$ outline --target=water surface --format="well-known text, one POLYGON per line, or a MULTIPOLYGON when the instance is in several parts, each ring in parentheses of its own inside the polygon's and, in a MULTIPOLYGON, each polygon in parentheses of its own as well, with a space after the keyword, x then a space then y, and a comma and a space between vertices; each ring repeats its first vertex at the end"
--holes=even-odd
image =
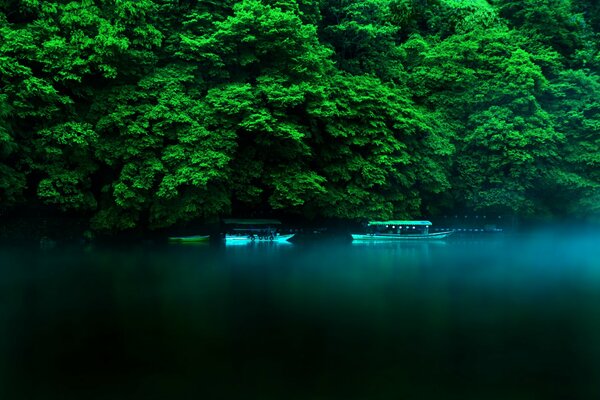
POLYGON ((479 236, 427 243, 331 243, 278 245, 270 243, 230 246, 149 245, 77 247, 61 246, 48 250, 10 246, 0 247, 0 398, 5 399, 415 399, 600 399, 600 235, 540 233, 515 236, 479 236))

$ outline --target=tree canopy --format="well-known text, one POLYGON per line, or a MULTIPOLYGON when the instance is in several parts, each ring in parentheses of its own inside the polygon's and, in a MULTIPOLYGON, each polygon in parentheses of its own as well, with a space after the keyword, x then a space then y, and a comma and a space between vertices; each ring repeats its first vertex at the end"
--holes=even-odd
POLYGON ((16 207, 48 207, 85 216, 95 229, 107 231, 168 226, 184 221, 228 215, 287 213, 312 218, 410 218, 467 210, 516 214, 588 217, 600 214, 600 7, 592 0, 318 0, 86 0, 78 1, 0 0, 0 211, 9 212, 16 207))

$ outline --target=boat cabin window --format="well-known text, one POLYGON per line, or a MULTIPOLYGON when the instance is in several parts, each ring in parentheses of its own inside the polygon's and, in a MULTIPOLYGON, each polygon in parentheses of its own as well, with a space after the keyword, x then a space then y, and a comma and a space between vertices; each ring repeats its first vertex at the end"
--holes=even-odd
POLYGON ((368 233, 375 234, 429 234, 429 225, 403 225, 381 224, 377 224, 375 225, 370 225, 367 229, 368 233))

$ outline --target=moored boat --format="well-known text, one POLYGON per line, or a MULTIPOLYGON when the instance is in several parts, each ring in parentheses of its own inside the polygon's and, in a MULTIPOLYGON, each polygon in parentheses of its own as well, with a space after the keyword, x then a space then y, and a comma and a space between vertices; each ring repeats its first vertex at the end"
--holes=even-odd
POLYGON ((276 226, 281 225, 280 221, 272 219, 226 219, 222 222, 229 227, 225 236, 225 241, 230 243, 257 242, 286 242, 296 234, 284 234, 278 231, 276 226))
POLYGON ((432 240, 443 239, 451 235, 453 231, 429 233, 429 227, 433 224, 429 221, 392 220, 390 221, 370 221, 367 226, 367 232, 362 234, 352 234, 352 240, 384 241, 401 240, 432 240))
POLYGON ((288 234, 262 235, 245 235, 227 234, 224 239, 228 242, 232 241, 241 242, 285 242, 292 238, 296 234, 288 234))
POLYGON ((192 236, 188 236, 170 237, 167 239, 171 242, 188 243, 206 242, 210 240, 210 235, 194 235, 192 236))

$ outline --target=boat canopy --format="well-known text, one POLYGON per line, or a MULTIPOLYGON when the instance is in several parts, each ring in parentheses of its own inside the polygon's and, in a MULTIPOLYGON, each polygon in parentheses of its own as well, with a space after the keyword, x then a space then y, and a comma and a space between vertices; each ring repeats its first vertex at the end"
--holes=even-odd
POLYGON ((391 220, 389 221, 369 221, 368 226, 394 225, 401 225, 422 226, 430 226, 433 224, 429 221, 421 221, 399 220, 391 220))
POLYGON ((228 225, 281 225, 281 221, 274 219, 224 219, 223 222, 228 225))

